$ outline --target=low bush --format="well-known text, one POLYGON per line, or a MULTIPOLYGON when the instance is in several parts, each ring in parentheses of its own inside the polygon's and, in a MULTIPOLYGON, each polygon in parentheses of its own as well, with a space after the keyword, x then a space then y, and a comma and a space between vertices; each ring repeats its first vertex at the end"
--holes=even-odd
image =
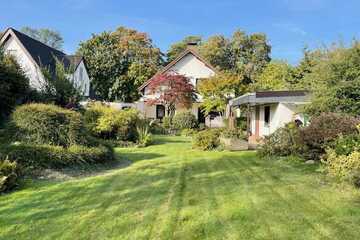
POLYGON ((217 129, 209 129, 198 132, 194 137, 193 140, 193 147, 196 148, 203 150, 211 150, 215 149, 220 146, 220 141, 219 137, 220 135, 220 131, 217 129))
POLYGON ((166 134, 167 132, 163 125, 161 124, 159 120, 153 120, 149 122, 150 130, 151 133, 154 134, 166 134))
POLYGON ((198 131, 197 131, 194 129, 183 129, 181 132, 181 136, 190 137, 195 135, 198 131))
POLYGON ((259 149, 258 154, 261 156, 285 156, 297 154, 301 153, 302 146, 300 142, 299 136, 299 129, 294 123, 290 123, 285 126, 276 130, 275 132, 270 135, 265 137, 264 142, 259 149))
POLYGON ((139 120, 137 127, 136 126, 137 132, 137 141, 139 145, 140 146, 145 147, 151 144, 152 141, 152 137, 149 129, 150 129, 149 123, 145 120, 141 120, 140 122, 139 120))
POLYGON ((320 115, 311 119, 311 124, 300 131, 300 138, 303 145, 307 148, 310 155, 304 157, 315 159, 320 159, 321 155, 325 153, 325 149, 337 139, 340 135, 345 136, 350 135, 357 132, 357 124, 359 123, 359 119, 353 117, 348 115, 332 113, 324 113, 320 115))
POLYGON ((327 149, 326 160, 322 160, 325 164, 329 174, 333 176, 337 177, 342 180, 347 180, 359 187, 360 185, 360 151, 355 151, 347 155, 338 155, 335 150, 331 149, 327 149))
POLYGON ((3 156, 8 156, 9 159, 12 159, 22 166, 35 168, 39 167, 48 168, 58 168, 77 164, 100 163, 111 160, 114 158, 112 148, 103 145, 95 147, 89 147, 77 145, 73 145, 67 148, 61 146, 29 144, 23 143, 18 143, 2 147, 1 151, 3 156))
POLYGON ((162 120, 162 125, 164 129, 169 130, 173 127, 172 126, 171 118, 167 116, 165 116, 162 120))
POLYGON ((10 190, 16 186, 17 186, 17 182, 19 174, 19 169, 16 162, 12 162, 8 160, 0 160, 0 193, 3 192, 10 190))
POLYGON ((57 145, 67 147, 74 144, 84 144, 86 141, 86 130, 83 123, 81 114, 74 111, 64 109, 55 105, 35 104, 28 104, 17 107, 11 116, 9 128, 15 128, 15 140, 16 140, 33 144, 44 144, 57 145))
POLYGON ((173 126, 176 129, 182 130, 183 129, 193 129, 197 127, 197 121, 196 116, 189 111, 185 111, 177 113, 176 113, 172 120, 173 126))
POLYGON ((244 134, 244 131, 240 129, 232 129, 226 128, 221 131, 221 137, 226 138, 233 138, 242 139, 246 139, 246 134, 244 134))
POLYGON ((353 134, 345 136, 340 135, 334 142, 335 143, 331 144, 331 148, 334 150, 337 155, 348 155, 355 151, 360 151, 360 134, 356 133, 358 134, 353 134))
POLYGON ((84 114, 85 124, 87 128, 92 134, 92 135, 106 139, 116 139, 125 141, 129 140, 132 141, 136 141, 136 124, 139 119, 139 115, 137 111, 133 109, 118 110, 105 105, 100 103, 94 103, 89 105, 87 109, 84 114))

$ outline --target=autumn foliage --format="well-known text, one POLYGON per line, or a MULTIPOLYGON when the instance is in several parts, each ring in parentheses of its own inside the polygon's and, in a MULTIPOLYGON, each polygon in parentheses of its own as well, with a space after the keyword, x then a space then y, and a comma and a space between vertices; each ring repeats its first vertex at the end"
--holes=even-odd
POLYGON ((158 104, 163 104, 166 108, 167 112, 170 117, 174 116, 175 112, 176 106, 187 108, 191 107, 193 102, 196 98, 194 86, 191 84, 190 79, 182 75, 172 72, 168 73, 155 75, 148 86, 150 93, 156 96, 156 97, 148 100, 147 103, 151 105, 158 104))

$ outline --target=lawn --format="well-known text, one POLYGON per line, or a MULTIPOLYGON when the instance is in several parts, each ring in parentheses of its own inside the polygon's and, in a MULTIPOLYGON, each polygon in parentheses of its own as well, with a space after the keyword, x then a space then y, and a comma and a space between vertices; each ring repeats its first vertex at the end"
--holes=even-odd
POLYGON ((360 192, 349 186, 336 184, 328 180, 312 166, 283 160, 272 161, 259 159, 254 152, 205 152, 192 150, 189 139, 178 137, 157 137, 157 144, 146 148, 116 149, 122 161, 131 160, 131 166, 110 170, 95 176, 65 181, 36 181, 29 183, 21 190, 0 197, 0 239, 161 239, 360 239, 360 192))

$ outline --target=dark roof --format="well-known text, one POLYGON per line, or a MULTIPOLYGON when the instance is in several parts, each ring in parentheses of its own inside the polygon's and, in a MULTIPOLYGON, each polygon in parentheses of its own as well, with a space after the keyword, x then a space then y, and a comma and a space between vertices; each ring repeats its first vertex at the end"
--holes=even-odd
POLYGON ((30 37, 25 34, 18 31, 12 28, 8 28, 14 33, 17 38, 28 52, 39 67, 47 67, 52 73, 55 69, 56 64, 55 57, 64 64, 65 67, 68 68, 72 66, 76 68, 79 63, 81 62, 82 58, 81 56, 68 55, 37 40, 30 37))
POLYGON ((173 66, 177 63, 183 58, 189 54, 191 54, 193 55, 202 62, 209 68, 215 72, 217 72, 217 70, 213 66, 200 56, 198 52, 193 48, 192 47, 188 47, 186 50, 179 54, 179 56, 172 61, 163 68, 147 81, 138 88, 139 91, 143 90, 152 80, 156 76, 160 74, 164 74, 167 71, 173 66))
POLYGON ((277 103, 281 102, 290 103, 305 103, 310 101, 311 100, 311 96, 310 92, 303 90, 296 90, 294 91, 265 91, 249 93, 243 95, 239 97, 235 98, 230 101, 230 106, 238 106, 246 104, 255 105, 260 104, 277 103))
POLYGON ((256 98, 276 97, 292 97, 301 96, 305 96, 309 93, 307 91, 301 90, 297 90, 295 91, 264 91, 256 92, 256 98))

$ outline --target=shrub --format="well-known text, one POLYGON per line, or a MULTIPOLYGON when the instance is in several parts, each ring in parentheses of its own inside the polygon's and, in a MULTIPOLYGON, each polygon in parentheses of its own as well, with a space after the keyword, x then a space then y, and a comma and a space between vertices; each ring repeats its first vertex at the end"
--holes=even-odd
POLYGON ((164 127, 160 122, 159 120, 153 120, 149 122, 150 130, 151 133, 154 134, 164 134, 166 133, 166 129, 164 127))
POLYGON ((340 135, 334 142, 331 147, 332 147, 337 155, 348 155, 355 151, 360 151, 360 134, 350 134, 352 135, 344 136, 340 135))
POLYGON ((357 131, 357 125, 359 122, 359 120, 351 116, 342 114, 330 113, 325 113, 313 118, 309 126, 305 128, 300 131, 300 137, 302 142, 309 150, 312 155, 307 158, 312 158, 319 159, 321 155, 325 153, 325 149, 341 135, 345 136, 352 134, 357 131))
POLYGON ((329 174, 333 176, 337 177, 342 180, 346 180, 351 182, 360 187, 360 151, 355 151, 347 155, 340 155, 336 154, 335 150, 331 149, 327 150, 326 160, 323 161, 325 164, 329 174))
POLYGON ((183 129, 181 132, 181 136, 189 137, 193 136, 198 132, 194 129, 183 129))
POLYGON ((176 114, 173 118, 172 122, 175 129, 192 129, 197 127, 197 120, 194 114, 193 114, 189 111, 186 111, 177 113, 176 114))
POLYGON ((206 129, 208 130, 201 131, 196 134, 193 139, 193 147, 196 148, 203 150, 211 150, 215 149, 220 146, 220 141, 219 137, 220 135, 220 131, 216 129, 206 129))
POLYGON ((54 105, 36 104, 28 104, 17 107, 11 116, 11 124, 16 130, 15 139, 24 142, 35 144, 44 144, 57 145, 66 147, 75 144, 84 144, 86 141, 86 133, 81 114, 74 111, 64 109, 54 105))
POLYGON ((246 139, 246 135, 244 134, 243 130, 239 129, 232 129, 226 128, 221 131, 221 137, 226 138, 231 138, 246 139))
POLYGON ((17 165, 16 162, 12 162, 8 160, 0 160, 0 193, 3 192, 10 190, 16 186, 17 185, 17 181, 19 174, 19 170, 17 165))
POLYGON ((162 120, 162 125, 166 130, 170 130, 172 127, 171 118, 167 116, 165 116, 162 120))
POLYGON ((15 59, 9 55, 4 54, 3 48, 0 48, 0 110, 0 123, 9 115, 14 108, 19 102, 20 99, 21 101, 29 90, 29 81, 25 74, 25 73, 15 59))
POLYGON ((99 163, 111 160, 113 159, 113 153, 112 148, 105 146, 89 147, 77 145, 73 145, 68 148, 65 148, 61 146, 47 145, 23 144, 13 144, 2 148, 2 154, 9 157, 9 159, 13 159, 19 164, 25 167, 44 167, 57 168, 66 166, 70 166, 75 164, 94 163, 99 163))
POLYGON ((152 140, 152 138, 151 134, 149 130, 149 126, 147 122, 145 121, 139 121, 137 127, 136 126, 137 132, 137 141, 140 146, 144 146, 145 147, 151 144, 152 140))
POLYGON ((85 124, 87 128, 93 135, 106 139, 112 139, 136 141, 136 124, 139 119, 139 115, 137 111, 133 109, 119 110, 110 107, 99 103, 95 103, 90 105, 84 114, 85 124))
POLYGON ((258 152, 260 156, 286 156, 300 153, 302 146, 299 140, 299 129, 294 123, 290 123, 285 126, 276 130, 275 132, 265 137, 264 142, 260 147, 258 152))

